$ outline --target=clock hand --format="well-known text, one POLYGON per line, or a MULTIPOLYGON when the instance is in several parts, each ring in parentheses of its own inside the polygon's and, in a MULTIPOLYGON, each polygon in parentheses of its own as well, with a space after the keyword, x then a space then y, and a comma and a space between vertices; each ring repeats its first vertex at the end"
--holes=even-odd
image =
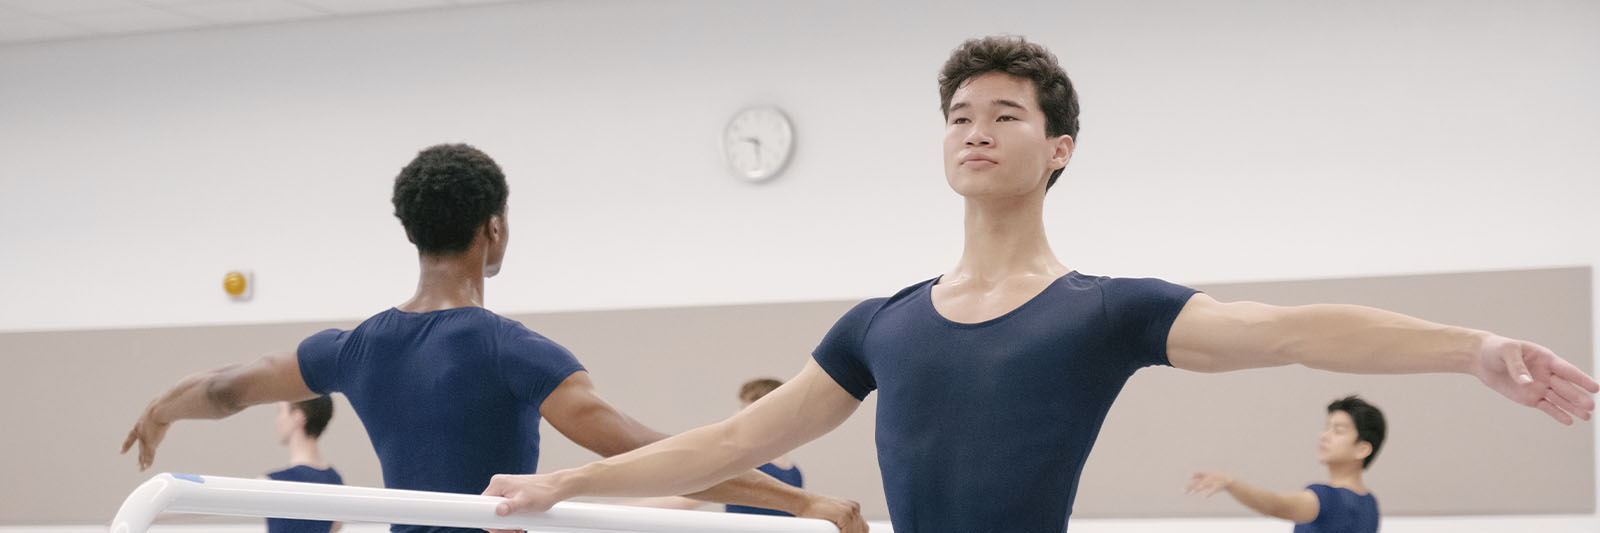
POLYGON ((752 145, 756 159, 759 161, 761 157, 761 143, 759 139, 751 137, 746 137, 741 139, 743 141, 752 145))

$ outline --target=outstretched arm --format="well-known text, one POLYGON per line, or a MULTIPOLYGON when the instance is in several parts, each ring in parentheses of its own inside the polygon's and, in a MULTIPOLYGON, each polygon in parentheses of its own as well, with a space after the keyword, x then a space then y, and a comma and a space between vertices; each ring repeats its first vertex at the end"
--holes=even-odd
POLYGON ((621 505, 640 507, 686 510, 695 510, 705 506, 706 502, 681 496, 657 496, 659 497, 640 498, 615 502, 606 502, 621 505))
MULTIPOLYGON (((617 410, 598 396, 587 372, 580 371, 571 375, 547 397, 541 406, 541 413, 552 425, 575 443, 605 457, 610 457, 642 447, 668 437, 647 427, 617 410)), ((757 470, 749 469, 728 480, 687 496, 700 500, 780 510, 798 516, 829 520, 844 529, 857 522, 865 525, 856 508, 848 501, 822 496, 788 485, 757 470)))
POLYGON ((1308 490, 1280 493, 1271 492, 1237 480, 1225 474, 1212 472, 1194 473, 1186 490, 1187 494, 1201 494, 1208 497, 1221 490, 1226 490, 1235 500, 1261 514, 1284 519, 1299 523, 1307 523, 1315 520, 1320 512, 1320 502, 1312 491, 1308 490))
POLYGON ((1172 325, 1167 342, 1169 360, 1176 367, 1205 373, 1294 364, 1331 371, 1355 373, 1401 373, 1456 372, 1474 375, 1490 388, 1523 405, 1537 408, 1563 424, 1571 424, 1573 415, 1587 421, 1596 406, 1592 395, 1600 391, 1600 385, 1590 376, 1542 346, 1481 331, 1438 324, 1392 312, 1356 305, 1314 305, 1283 307, 1251 302, 1222 303, 1202 293, 1192 297, 1172 325))
POLYGON ((220 419, 238 412, 251 405, 280 401, 298 401, 317 397, 303 382, 295 351, 268 354, 250 363, 232 365, 186 377, 149 404, 123 443, 121 452, 126 453, 137 443, 140 470, 151 467, 156 449, 173 421, 187 419, 220 419))
POLYGON ((861 404, 813 362, 809 362, 799 375, 747 408, 724 421, 685 432, 638 449, 576 468, 542 475, 496 475, 485 494, 509 498, 496 510, 501 514, 546 510, 559 501, 578 496, 648 496, 683 494, 701 491, 749 470, 835 428, 861 404))

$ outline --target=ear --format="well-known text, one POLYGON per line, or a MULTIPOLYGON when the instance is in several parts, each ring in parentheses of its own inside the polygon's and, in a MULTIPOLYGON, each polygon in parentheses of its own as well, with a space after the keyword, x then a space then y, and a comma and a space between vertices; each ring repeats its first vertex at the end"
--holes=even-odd
POLYGON ((1364 460, 1372 455, 1373 451, 1373 447, 1369 442, 1363 441, 1356 441, 1356 450, 1357 459, 1364 460))
POLYGON ((504 218, 500 215, 492 215, 484 227, 484 234, 490 243, 498 242, 504 238, 505 228, 504 218))
POLYGON ((1067 165, 1071 158, 1075 149, 1075 140, 1069 135, 1062 135, 1054 139, 1054 152, 1050 161, 1050 171, 1063 168, 1067 165))

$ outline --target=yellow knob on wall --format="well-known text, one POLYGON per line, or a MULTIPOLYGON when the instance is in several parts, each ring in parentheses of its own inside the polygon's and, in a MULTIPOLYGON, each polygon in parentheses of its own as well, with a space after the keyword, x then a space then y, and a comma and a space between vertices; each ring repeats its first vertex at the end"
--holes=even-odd
POLYGON ((247 281, 244 275, 239 272, 230 272, 225 275, 223 285, 224 289, 229 295, 236 296, 242 295, 245 291, 247 287, 247 281))
POLYGON ((223 289, 234 301, 247 301, 252 297, 253 291, 253 273, 248 270, 234 270, 226 273, 223 280, 223 289))

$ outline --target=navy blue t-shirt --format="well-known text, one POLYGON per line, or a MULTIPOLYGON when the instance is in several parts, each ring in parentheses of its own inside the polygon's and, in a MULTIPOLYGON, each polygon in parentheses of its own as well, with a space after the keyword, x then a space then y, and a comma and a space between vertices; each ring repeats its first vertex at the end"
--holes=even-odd
MULTIPOLYGON (((271 480, 342 485, 342 478, 332 467, 320 469, 305 465, 297 465, 285 469, 268 473, 267 477, 271 480)), ((266 519, 268 533, 329 533, 334 522, 324 521, 272 518, 266 519)))
MULTIPOLYGON (((766 463, 757 469, 791 486, 803 488, 803 477, 796 464, 787 469, 779 467, 771 463, 766 463)), ((755 514, 781 516, 793 516, 792 514, 777 510, 729 504, 725 506, 725 511, 731 513, 755 514)))
POLYGON ((1348 489, 1319 484, 1313 484, 1306 487, 1315 494, 1319 502, 1319 513, 1313 521, 1294 525, 1293 533, 1377 533, 1380 515, 1376 498, 1371 494, 1362 495, 1348 489))
POLYGON ((1143 366, 1168 364, 1165 341, 1175 319, 1195 290, 1154 279, 1124 279, 1088 276, 1073 272, 1059 278, 1038 295, 1005 315, 972 325, 946 319, 933 308, 931 290, 937 278, 907 288, 891 297, 866 300, 839 319, 812 357, 841 386, 859 400, 878 390, 876 441, 879 462, 893 527, 897 531, 1064 531, 1070 516, 1079 476, 1105 416, 1129 375, 1143 366))
MULTIPOLYGON (((307 387, 319 394, 343 392, 362 422, 380 461, 386 488, 480 494, 495 474, 528 474, 536 471, 539 452, 540 404, 568 376, 584 369, 567 349, 519 324, 480 307, 465 307, 414 314, 394 309, 375 315, 351 331, 327 330, 305 339, 298 348, 298 362, 307 387)), ((393 531, 480 531, 476 530, 396 526, 393 531)))

